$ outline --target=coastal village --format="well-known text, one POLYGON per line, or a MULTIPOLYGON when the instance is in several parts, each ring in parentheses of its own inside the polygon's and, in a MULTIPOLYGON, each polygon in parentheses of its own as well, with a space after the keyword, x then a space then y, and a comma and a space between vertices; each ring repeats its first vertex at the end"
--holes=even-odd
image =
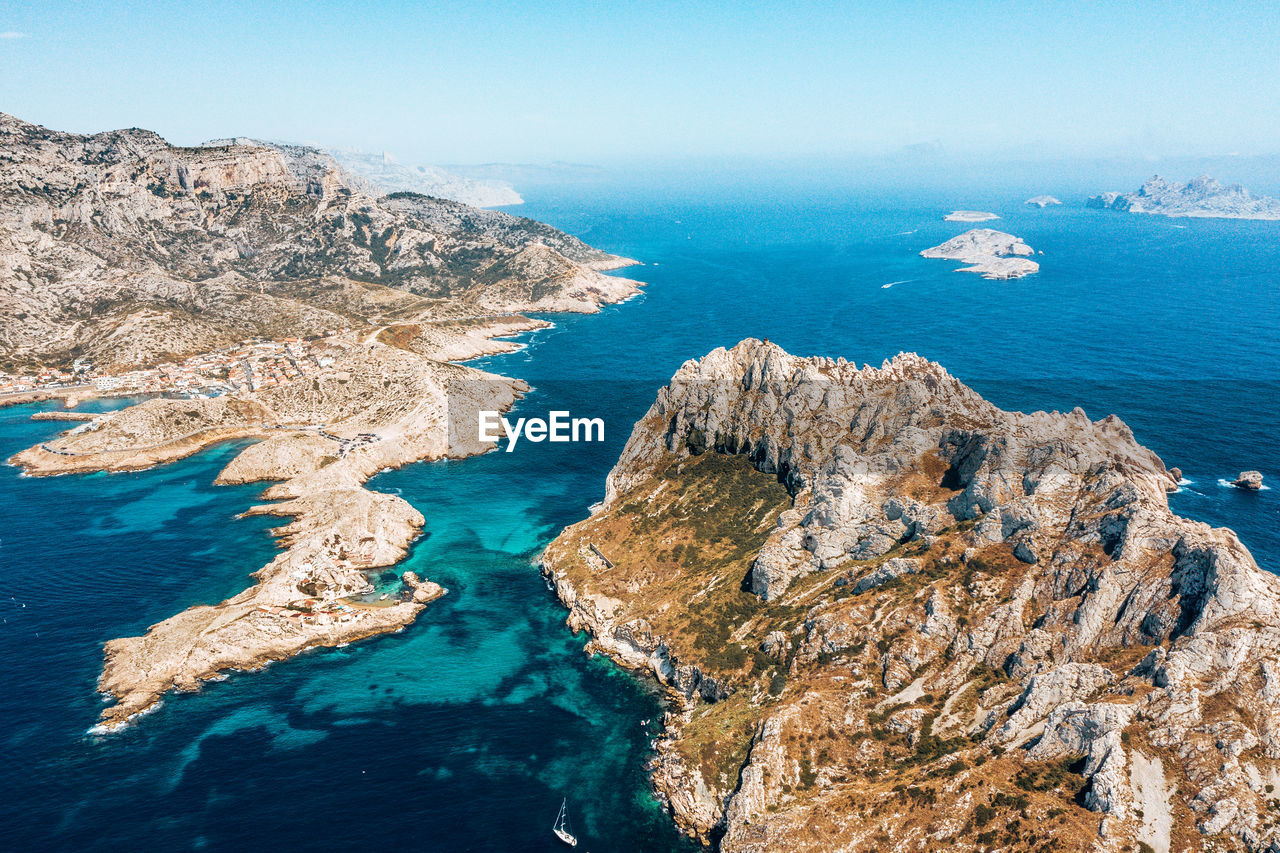
POLYGON ((262 390, 304 376, 333 364, 332 357, 313 353, 313 344, 350 333, 349 329, 331 330, 319 338, 248 339, 234 347, 191 356, 179 362, 165 362, 154 367, 113 374, 99 373, 89 359, 77 359, 70 370, 52 367, 40 368, 16 374, 0 371, 0 396, 79 389, 95 395, 122 395, 164 393, 181 393, 214 396, 229 392, 262 390))

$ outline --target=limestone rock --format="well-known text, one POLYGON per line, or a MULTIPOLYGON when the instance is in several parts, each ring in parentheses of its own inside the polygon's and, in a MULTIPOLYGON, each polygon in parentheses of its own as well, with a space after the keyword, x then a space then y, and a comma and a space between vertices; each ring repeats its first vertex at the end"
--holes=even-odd
POLYGON ((1237 488, 1253 491, 1257 491, 1262 488, 1263 476, 1260 472, 1251 470, 1250 471, 1241 471, 1234 483, 1237 488))
POLYGON ((1124 851, 1177 838, 1200 838, 1220 849, 1280 850, 1267 784, 1280 783, 1280 579, 1260 569, 1233 533, 1175 516, 1166 497, 1178 478, 1114 416, 1091 421, 1083 411, 1011 413, 995 408, 936 364, 907 353, 871 368, 829 358, 797 358, 766 342, 749 340, 683 365, 637 424, 606 484, 606 499, 592 517, 564 531, 541 558, 575 627, 592 633, 592 647, 656 675, 674 701, 654 778, 680 826, 730 852, 799 849, 819 837, 824 849, 915 849, 921 839, 944 850, 974 842, 963 835, 979 804, 1058 849, 1124 851), (727 562, 685 560, 664 574, 654 568, 676 542, 693 542, 701 529, 727 562), (749 484, 784 485, 792 507, 740 521, 749 484), (1076 757, 1087 788, 1045 790, 1036 780, 1076 757), (1049 817, 1060 812, 1079 817, 1080 803, 1102 815, 1084 838, 1049 817), (696 484, 697 523, 675 502, 651 499, 682 483, 696 484), (604 543, 616 565, 599 572, 581 556, 585 541, 604 543), (991 793, 1015 781, 1028 801, 1005 814, 991 793), (730 696, 705 696, 699 686, 711 679, 730 696), (680 471, 719 471, 711 486, 680 471), (644 634, 619 638, 619 627, 644 622, 644 634), (896 800, 887 792, 886 768, 891 768, 896 800))
POLYGON ((982 228, 970 230, 939 245, 919 252, 923 257, 956 260, 969 265, 958 270, 977 273, 988 279, 1012 279, 1038 272, 1039 264, 1027 258, 1034 253, 1030 246, 1013 235, 991 229, 982 228))
POLYGON ((1156 214, 1173 217, 1191 217, 1272 220, 1280 219, 1280 200, 1268 197, 1255 197, 1240 185, 1225 186, 1205 174, 1186 183, 1169 182, 1157 175, 1146 182, 1134 193, 1107 192, 1091 197, 1087 202, 1088 207, 1132 213, 1156 214))

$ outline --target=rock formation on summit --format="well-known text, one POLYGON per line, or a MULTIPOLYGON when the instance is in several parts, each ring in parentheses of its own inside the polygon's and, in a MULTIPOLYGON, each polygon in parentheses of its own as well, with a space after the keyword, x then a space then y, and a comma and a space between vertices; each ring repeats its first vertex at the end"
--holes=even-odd
POLYGON ((567 529, 545 552, 542 567, 569 611, 568 624, 591 633, 590 648, 650 674, 666 687, 672 703, 653 767, 654 783, 681 827, 726 851, 1015 850, 1115 851, 1189 849, 1275 851, 1280 843, 1280 579, 1259 568, 1234 533, 1174 516, 1165 495, 1178 487, 1175 476, 1114 416, 1091 421, 1083 411, 1025 414, 997 409, 933 362, 905 353, 875 369, 822 357, 800 358, 762 341, 750 340, 683 365, 635 428, 608 480, 605 501, 590 518, 567 529))

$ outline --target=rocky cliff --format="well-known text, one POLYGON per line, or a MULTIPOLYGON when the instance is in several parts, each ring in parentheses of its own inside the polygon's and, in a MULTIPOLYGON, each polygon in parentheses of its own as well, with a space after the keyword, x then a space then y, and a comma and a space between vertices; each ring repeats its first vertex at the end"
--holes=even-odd
POLYGON ((1026 414, 999 410, 934 363, 906 353, 876 368, 823 358, 797 358, 768 343, 750 340, 683 365, 636 427, 608 481, 606 500, 592 517, 566 530, 543 555, 544 570, 569 609, 569 625, 591 632, 593 647, 666 684, 673 703, 654 764, 654 783, 682 827, 724 850, 1280 850, 1280 580, 1259 568, 1232 532, 1176 517, 1166 502, 1176 480, 1115 416, 1093 421, 1082 411, 1026 414))
POLYGON ((1178 217, 1223 218, 1273 220, 1280 219, 1280 200, 1268 197, 1255 197, 1246 189, 1239 185, 1226 186, 1206 175, 1184 183, 1169 182, 1157 175, 1142 185, 1137 191, 1129 193, 1106 192, 1087 199, 1087 207, 1134 213, 1144 213, 1178 217))
POLYGON ((85 135, 59 133, 0 113, 0 365, 59 364, 89 355, 100 368, 133 367, 222 347, 252 336, 302 336, 413 317, 455 316, 493 311, 548 310, 591 311, 635 293, 635 283, 599 272, 629 263, 537 222, 412 193, 380 194, 342 170, 330 155, 313 148, 229 140, 192 148, 173 147, 151 131, 132 129, 85 135))

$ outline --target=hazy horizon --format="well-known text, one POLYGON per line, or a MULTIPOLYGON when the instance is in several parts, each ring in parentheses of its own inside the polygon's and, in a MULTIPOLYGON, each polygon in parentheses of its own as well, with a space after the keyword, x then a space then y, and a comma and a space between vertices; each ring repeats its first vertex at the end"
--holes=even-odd
POLYGON ((234 135, 390 152, 407 164, 582 162, 614 167, 723 160, 739 163, 884 161, 924 163, 1119 161, 1156 164, 1204 158, 1240 163, 1280 155, 1280 52, 1280 16, 1221 2, 1182 5, 1142 2, 1119 8, 1076 10, 988 2, 955 8, 913 1, 887 9, 867 4, 798 3, 787 6, 686 3, 435 4, 429 9, 387 2, 363 6, 229 3, 203 7, 21 2, 0 13, 0 109, 61 131, 92 132, 138 125, 182 146, 234 135))

